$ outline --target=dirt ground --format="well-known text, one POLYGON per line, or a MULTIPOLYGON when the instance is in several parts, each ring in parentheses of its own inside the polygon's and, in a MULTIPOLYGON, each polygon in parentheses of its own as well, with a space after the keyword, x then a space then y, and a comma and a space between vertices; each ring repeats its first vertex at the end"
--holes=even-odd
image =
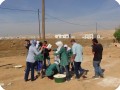
MULTIPOLYGON (((24 55, 15 56, 3 57, 0 58, 0 83, 4 83, 5 85, 2 87, 6 90, 62 90, 97 90, 115 90, 120 84, 120 48, 119 48, 112 46, 104 46, 103 61, 102 59, 101 67, 106 70, 105 71, 104 76, 105 74, 105 78, 95 79, 90 78, 94 75, 94 70, 92 64, 92 58, 93 56, 91 52, 91 47, 89 46, 85 46, 84 49, 84 62, 82 63, 82 67, 86 69, 90 70, 87 76, 89 78, 85 79, 81 78, 80 80, 76 80, 73 76, 73 78, 71 81, 59 84, 55 83, 54 80, 50 80, 47 78, 42 79, 39 77, 36 81, 30 82, 32 81, 25 82, 24 79, 25 62, 26 56, 24 55), (12 67, 16 65, 23 65, 23 68, 18 69, 12 67)), ((53 56, 51 52, 51 58, 53 61, 53 56)))

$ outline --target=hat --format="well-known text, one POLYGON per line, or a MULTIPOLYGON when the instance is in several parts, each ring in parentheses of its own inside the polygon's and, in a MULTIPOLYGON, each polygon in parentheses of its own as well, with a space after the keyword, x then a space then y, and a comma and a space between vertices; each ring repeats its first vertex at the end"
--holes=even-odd
POLYGON ((68 47, 67 43, 66 45, 65 43, 64 47, 68 47))

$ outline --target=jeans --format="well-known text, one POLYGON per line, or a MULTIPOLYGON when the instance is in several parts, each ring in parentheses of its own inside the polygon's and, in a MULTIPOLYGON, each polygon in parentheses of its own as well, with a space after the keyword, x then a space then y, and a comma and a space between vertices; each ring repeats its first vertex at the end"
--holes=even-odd
POLYGON ((37 61, 37 70, 39 73, 41 69, 42 71, 43 63, 42 61, 37 61))
POLYGON ((65 69, 66 72, 66 79, 69 80, 70 78, 69 65, 65 65, 67 66, 60 66, 60 73, 63 74, 65 69))
POLYGON ((34 63, 26 62, 26 69, 24 78, 26 82, 28 79, 28 78, 30 70, 31 70, 31 79, 33 82, 34 78, 34 63))
POLYGON ((74 66, 75 66, 75 74, 76 74, 76 78, 79 78, 80 73, 83 73, 84 72, 84 69, 81 68, 81 62, 76 62, 74 61, 74 66), (79 72, 81 72, 79 73, 79 72))
POLYGON ((103 74, 103 72, 100 66, 101 61, 93 61, 93 65, 95 72, 95 76, 102 76, 103 74))

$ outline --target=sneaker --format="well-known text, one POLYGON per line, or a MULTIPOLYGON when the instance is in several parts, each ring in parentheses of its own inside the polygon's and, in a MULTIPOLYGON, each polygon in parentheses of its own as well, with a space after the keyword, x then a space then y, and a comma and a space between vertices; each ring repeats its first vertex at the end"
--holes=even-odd
POLYGON ((91 78, 95 79, 99 79, 99 76, 94 76, 91 78))

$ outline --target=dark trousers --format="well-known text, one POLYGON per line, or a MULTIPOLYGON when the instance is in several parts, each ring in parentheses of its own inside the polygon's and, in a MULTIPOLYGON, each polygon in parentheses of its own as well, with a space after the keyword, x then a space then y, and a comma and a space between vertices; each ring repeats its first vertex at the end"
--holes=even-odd
POLYGON ((50 65, 50 57, 45 55, 44 56, 44 68, 45 70, 47 68, 46 63, 46 59, 48 61, 48 65, 50 65))
POLYGON ((26 62, 26 66, 25 77, 24 78, 26 82, 28 79, 29 73, 31 69, 31 79, 33 82, 34 78, 34 63, 26 62))
POLYGON ((82 74, 84 72, 84 69, 81 68, 81 62, 76 62, 74 61, 75 73, 77 78, 79 78, 79 76, 81 72, 82 74), (80 73, 79 73, 79 72, 80 72, 80 73))
POLYGON ((47 59, 44 55, 44 67, 45 71, 47 67, 46 64, 46 59, 47 59))
POLYGON ((65 70, 66 74, 66 79, 69 80, 70 78, 69 65, 65 65, 67 66, 60 66, 60 73, 63 74, 65 70))

